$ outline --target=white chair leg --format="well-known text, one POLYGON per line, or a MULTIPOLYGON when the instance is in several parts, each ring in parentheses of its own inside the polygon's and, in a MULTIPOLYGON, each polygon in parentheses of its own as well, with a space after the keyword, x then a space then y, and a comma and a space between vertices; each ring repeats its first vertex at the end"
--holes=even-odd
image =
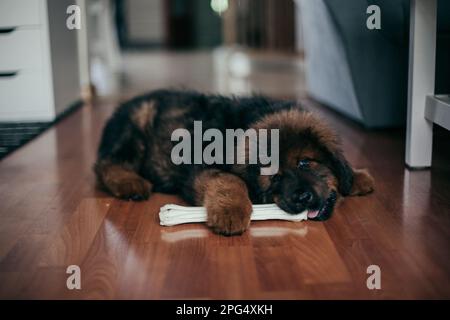
POLYGON ((423 168, 431 166, 432 154, 432 139, 433 123, 425 118, 426 95, 434 94, 435 70, 436 34, 436 24, 437 4, 437 0, 411 0, 410 31, 409 58, 408 106, 406 148, 405 160, 407 165, 412 168, 423 168))

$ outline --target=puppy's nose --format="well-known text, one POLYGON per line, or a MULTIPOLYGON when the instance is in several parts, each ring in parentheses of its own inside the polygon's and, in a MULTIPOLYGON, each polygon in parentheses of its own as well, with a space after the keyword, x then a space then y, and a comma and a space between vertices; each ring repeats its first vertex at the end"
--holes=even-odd
POLYGON ((300 193, 297 198, 297 200, 296 202, 305 206, 309 204, 313 199, 313 195, 311 192, 307 191, 300 193))

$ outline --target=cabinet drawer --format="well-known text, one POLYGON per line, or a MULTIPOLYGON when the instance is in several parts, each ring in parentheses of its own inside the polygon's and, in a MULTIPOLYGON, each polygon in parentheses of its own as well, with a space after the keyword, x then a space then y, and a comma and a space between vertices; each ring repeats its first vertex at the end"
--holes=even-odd
POLYGON ((39 17, 40 10, 39 5, 40 7, 39 1, 47 1, 45 0, 0 0, 0 28, 12 27, 28 25, 35 25, 40 24, 40 15, 39 17))
POLYGON ((39 69, 42 68, 43 58, 41 30, 37 29, 28 29, 22 30, 18 29, 7 33, 0 33, 0 72, 7 70, 39 69))
POLYGON ((46 115, 51 119, 51 101, 49 94, 48 82, 42 73, 19 73, 14 76, 0 76, 0 121, 32 120, 38 116, 43 119, 46 115))

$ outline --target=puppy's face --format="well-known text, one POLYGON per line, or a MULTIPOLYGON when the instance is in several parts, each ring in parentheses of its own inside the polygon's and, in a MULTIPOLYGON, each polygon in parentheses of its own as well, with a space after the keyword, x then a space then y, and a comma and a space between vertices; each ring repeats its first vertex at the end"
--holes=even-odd
POLYGON ((277 174, 268 178, 270 186, 268 190, 272 199, 280 208, 289 213, 294 214, 300 213, 307 210, 309 219, 318 220, 327 220, 331 215, 338 196, 337 185, 337 179, 329 167, 321 161, 313 158, 301 158, 294 164, 288 165, 277 174))
POLYGON ((307 210, 309 219, 316 220, 325 220, 329 218, 340 195, 346 196, 350 192, 353 181, 353 172, 340 150, 338 140, 334 133, 320 121, 314 118, 311 114, 294 110, 268 118, 261 124, 268 128, 279 128, 280 132, 279 143, 279 172, 272 176, 259 176, 258 181, 264 202, 274 202, 285 211, 292 214, 297 214, 307 210))

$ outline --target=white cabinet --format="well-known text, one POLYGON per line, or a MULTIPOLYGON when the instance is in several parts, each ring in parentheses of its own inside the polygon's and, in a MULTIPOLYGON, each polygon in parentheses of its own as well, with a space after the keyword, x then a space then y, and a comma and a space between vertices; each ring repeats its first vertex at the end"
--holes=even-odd
POLYGON ((41 0, 2 0, 0 3, 0 27, 24 26, 27 25, 39 25, 42 21, 42 17, 39 12, 40 8, 40 2, 44 2, 41 0))
POLYGON ((80 92, 79 84, 77 48, 77 30, 69 30, 66 26, 67 15, 66 10, 69 5, 74 4, 72 0, 0 0, 0 121, 51 121, 78 100, 80 92))

